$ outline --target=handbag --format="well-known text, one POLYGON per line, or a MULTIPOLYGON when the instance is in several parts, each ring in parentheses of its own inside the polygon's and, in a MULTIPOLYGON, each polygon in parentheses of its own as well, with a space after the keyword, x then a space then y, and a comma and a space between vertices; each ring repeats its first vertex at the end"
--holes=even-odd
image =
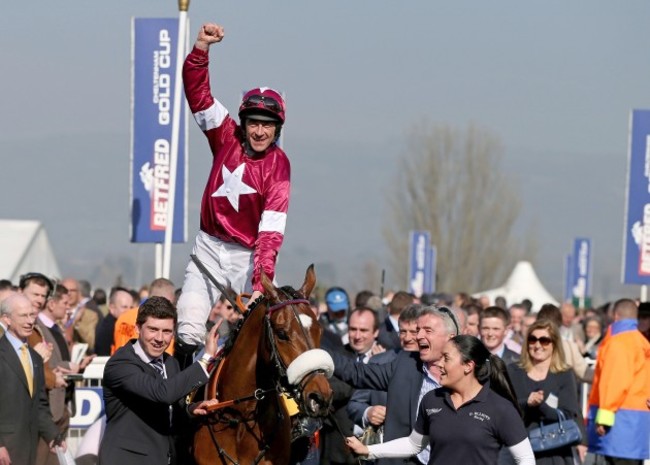
POLYGON ((529 431, 529 439, 534 452, 543 452, 569 446, 572 446, 580 443, 582 439, 582 434, 578 424, 572 419, 567 420, 565 415, 561 410, 556 409, 558 416, 558 422, 544 425, 541 421, 540 426, 529 431))
POLYGON ((363 433, 359 439, 361 443, 365 445, 369 445, 378 444, 383 442, 383 426, 377 427, 370 425, 364 429, 363 433))

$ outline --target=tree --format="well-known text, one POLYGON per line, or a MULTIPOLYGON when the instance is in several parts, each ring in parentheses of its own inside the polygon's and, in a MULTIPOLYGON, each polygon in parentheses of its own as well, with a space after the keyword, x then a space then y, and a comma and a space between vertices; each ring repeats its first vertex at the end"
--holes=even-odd
POLYGON ((465 131, 424 123, 413 128, 408 140, 407 152, 400 158, 397 181, 388 200, 388 218, 383 232, 390 250, 390 268, 401 283, 407 283, 408 253, 408 234, 410 230, 428 230, 437 249, 437 290, 447 292, 477 292, 495 287, 503 282, 518 260, 533 258, 535 241, 531 234, 518 233, 515 227, 521 206, 513 177, 501 169, 502 147, 497 137, 471 124, 465 131))

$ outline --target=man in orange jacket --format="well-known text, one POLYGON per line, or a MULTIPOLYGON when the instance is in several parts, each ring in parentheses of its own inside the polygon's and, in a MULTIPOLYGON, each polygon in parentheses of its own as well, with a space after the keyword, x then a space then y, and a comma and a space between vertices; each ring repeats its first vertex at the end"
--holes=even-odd
POLYGON ((590 395, 588 421, 589 450, 594 453, 603 456, 607 465, 641 464, 644 459, 650 458, 650 414, 647 403, 650 392, 650 344, 638 330, 638 309, 636 303, 629 299, 621 299, 615 303, 614 310, 615 319, 599 349, 593 385, 590 395))

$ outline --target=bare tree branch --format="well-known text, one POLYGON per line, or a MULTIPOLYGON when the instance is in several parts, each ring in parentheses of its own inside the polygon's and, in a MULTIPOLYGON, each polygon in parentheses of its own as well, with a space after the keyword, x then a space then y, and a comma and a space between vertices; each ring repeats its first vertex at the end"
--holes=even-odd
POLYGON ((396 186, 387 200, 390 219, 383 231, 390 255, 390 268, 405 284, 408 264, 408 230, 430 230, 433 244, 438 248, 438 289, 450 292, 463 291, 476 292, 500 285, 519 259, 531 259, 534 254, 535 240, 531 234, 516 235, 515 225, 522 207, 511 175, 507 175, 501 170, 502 148, 497 137, 472 125, 462 132, 449 127, 422 124, 412 128, 407 150, 400 160, 396 186))

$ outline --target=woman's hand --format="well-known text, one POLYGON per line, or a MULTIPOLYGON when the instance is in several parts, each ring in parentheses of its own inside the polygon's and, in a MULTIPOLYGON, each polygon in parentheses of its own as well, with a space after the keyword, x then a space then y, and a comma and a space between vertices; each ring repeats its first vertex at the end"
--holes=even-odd
POLYGON ((539 391, 535 391, 531 392, 528 398, 527 402, 528 406, 533 407, 538 407, 544 400, 544 394, 543 390, 537 390, 539 391))
POLYGON ((353 452, 358 455, 367 456, 369 453, 368 447, 360 442, 355 436, 345 438, 345 443, 349 449, 353 452))

